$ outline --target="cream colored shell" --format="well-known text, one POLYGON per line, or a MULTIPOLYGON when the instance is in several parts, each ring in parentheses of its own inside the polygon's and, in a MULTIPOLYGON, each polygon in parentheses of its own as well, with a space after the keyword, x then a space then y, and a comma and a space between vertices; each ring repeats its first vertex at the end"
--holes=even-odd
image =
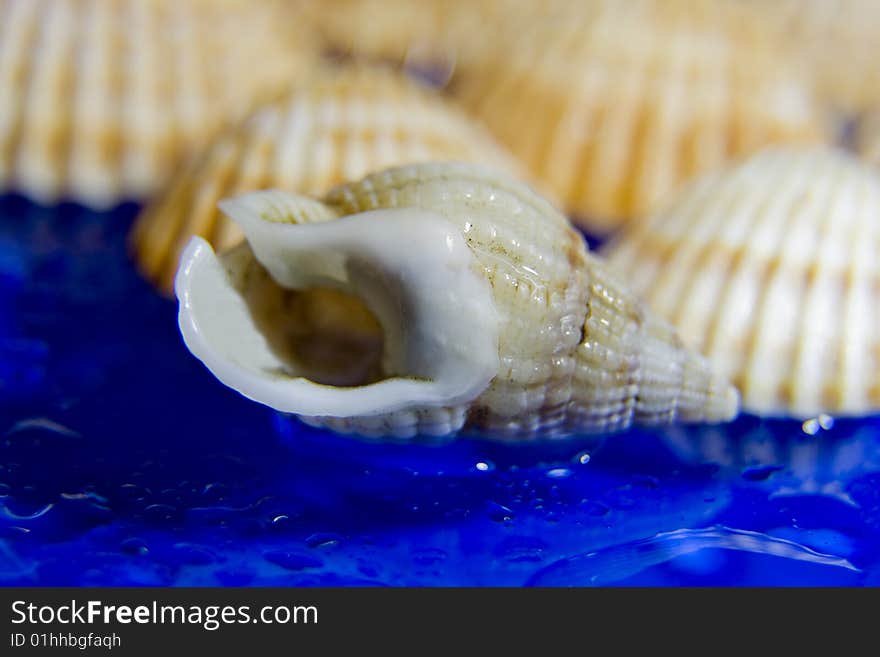
POLYGON ((176 281, 181 329, 188 346, 223 382, 249 397, 336 431, 374 436, 448 435, 466 428, 492 438, 520 441, 579 433, 623 430, 632 424, 728 420, 737 412, 737 392, 712 374, 703 358, 684 349, 670 325, 655 318, 588 250, 563 215, 521 183, 488 169, 466 164, 430 163, 387 170, 331 190, 321 202, 275 191, 257 192, 221 204, 240 225, 249 242, 217 259, 207 243, 195 237, 185 252, 176 281), (348 379, 344 387, 327 384, 321 371, 310 381, 302 375, 305 352, 291 359, 282 340, 315 318, 290 317, 302 295, 330 288, 361 298, 375 315, 384 335, 384 348, 375 368, 364 368, 362 359, 352 358, 359 372, 379 371, 377 378, 348 379))
POLYGON ((530 172, 562 200, 575 220, 590 232, 603 235, 631 218, 657 209, 685 180, 770 143, 814 141, 822 134, 817 112, 795 64, 780 51, 752 13, 723 0, 644 2, 588 2, 524 32, 507 48, 461 74, 451 88, 464 105, 489 126, 501 142, 528 165, 530 172))
POLYGON ((856 135, 856 144, 858 153, 862 159, 876 166, 880 166, 880 110, 866 115, 862 118, 858 125, 856 135))
POLYGON ((876 173, 847 154, 828 149, 773 148, 724 173, 703 178, 678 197, 670 207, 648 220, 633 225, 603 250, 611 265, 624 275, 654 310, 677 326, 685 343, 705 354, 741 390, 744 408, 760 415, 810 417, 822 412, 844 415, 868 414, 880 408, 880 265, 880 182, 876 173))
POLYGON ((463 14, 475 17, 483 3, 479 0, 468 2, 457 0, 421 0, 417 2, 405 0, 313 0, 302 3, 303 9, 328 47, 335 51, 356 56, 395 62, 414 61, 421 63, 452 64, 456 58, 458 48, 473 42, 477 30, 476 20, 465 23, 460 19, 463 14))
MULTIPOLYGON (((404 64, 436 74, 467 66, 479 53, 507 48, 520 30, 535 21, 544 21, 572 5, 571 0, 545 0, 538 2, 511 0, 304 0, 299 7, 331 50, 358 58, 375 59, 404 64)), ((442 76, 437 82, 444 82, 442 76)))
POLYGON ((141 199, 167 178, 170 167, 193 150, 227 120, 241 115, 257 98, 302 74, 310 65, 309 38, 288 19, 278 20, 284 8, 269 0, 212 2, 205 0, 0 0, 0 167, 0 188, 21 192, 45 204, 68 199, 103 208, 122 200, 141 199))
POLYGON ((880 3, 872 0, 748 0, 760 12, 765 23, 773 28, 810 70, 819 96, 829 107, 849 113, 872 109, 880 110, 880 68, 877 64, 880 59, 880 3))
POLYGON ((238 228, 217 210, 218 199, 252 190, 276 187, 303 193, 320 194, 343 180, 356 178, 378 168, 424 160, 458 160, 480 162, 511 172, 519 172, 519 165, 493 141, 487 132, 431 91, 397 73, 379 68, 357 67, 319 72, 282 98, 259 108, 242 124, 224 132, 204 152, 176 174, 173 183, 144 210, 133 232, 133 254, 143 274, 169 292, 180 254, 191 235, 201 235, 220 250, 238 242, 242 236, 238 228))

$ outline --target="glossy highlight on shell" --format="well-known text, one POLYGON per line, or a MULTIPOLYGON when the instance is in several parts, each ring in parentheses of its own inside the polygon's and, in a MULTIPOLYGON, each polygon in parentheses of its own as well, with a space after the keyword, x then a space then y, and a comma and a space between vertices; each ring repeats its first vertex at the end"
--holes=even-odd
POLYGON ((431 90, 389 69, 358 66, 321 69, 280 98, 256 109, 244 122, 221 133, 202 154, 177 172, 171 185, 152 201, 139 218, 132 235, 132 252, 142 273, 169 294, 180 255, 192 235, 200 235, 220 251, 242 240, 237 225, 218 211, 217 200, 257 189, 276 188, 307 194, 322 194, 334 185, 386 167, 427 160, 452 160, 478 162, 519 175, 521 166, 496 143, 486 131, 431 90))
POLYGON ((321 201, 280 191, 255 192, 221 202, 222 210, 238 222, 248 241, 217 257, 207 242, 195 236, 185 250, 176 280, 180 327, 188 348, 224 383, 258 402, 340 432, 381 437, 444 436, 466 430, 495 439, 519 441, 581 433, 619 431, 633 424, 728 420, 738 412, 737 391, 711 373, 704 358, 686 350, 668 324, 655 318, 586 248, 582 238, 553 206, 521 183, 486 168, 466 164, 428 163, 386 170, 332 189, 321 201), (328 370, 315 353, 350 353, 328 370))
POLYGON ((614 268, 630 282, 652 308, 676 326, 686 344, 704 353, 723 376, 728 376, 741 391, 745 410, 768 416, 864 415, 880 410, 880 269, 876 266, 880 243, 880 181, 876 172, 846 153, 824 148, 779 148, 768 150, 727 171, 697 181, 666 210, 627 229, 602 251, 614 268))
POLYGON ((543 182, 565 205, 573 219, 592 234, 606 234, 627 221, 655 210, 689 179, 773 143, 819 141, 823 133, 822 119, 796 63, 761 26, 758 14, 722 0, 688 2, 643 0, 636 2, 602 2, 574 3, 553 20, 540 22, 453 79, 452 90, 464 106, 488 125, 498 139, 526 164, 534 178, 543 182))
POLYGON ((241 116, 257 99, 305 73, 314 59, 308 37, 288 19, 278 20, 285 8, 273 0, 245 2, 198 0, 0 0, 0 137, 0 188, 24 194, 42 203, 70 200, 101 209, 124 200, 141 200, 165 180, 173 164, 190 153, 225 122, 241 116))

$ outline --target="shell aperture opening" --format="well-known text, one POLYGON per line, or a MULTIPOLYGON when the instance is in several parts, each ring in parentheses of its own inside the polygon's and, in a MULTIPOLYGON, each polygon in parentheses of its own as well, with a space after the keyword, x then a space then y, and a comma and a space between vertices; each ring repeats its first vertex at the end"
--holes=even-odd
POLYGON ((321 216, 322 206, 310 207, 308 199, 276 191, 263 191, 221 202, 221 209, 240 225, 248 241, 218 257, 203 239, 193 238, 184 252, 174 287, 179 301, 179 325, 187 346, 221 381, 247 397, 281 411, 306 416, 349 417, 395 412, 415 404, 440 406, 465 402, 479 396, 498 371, 498 320, 489 285, 481 275, 471 251, 458 229, 438 214, 413 208, 375 210, 343 217, 321 216))

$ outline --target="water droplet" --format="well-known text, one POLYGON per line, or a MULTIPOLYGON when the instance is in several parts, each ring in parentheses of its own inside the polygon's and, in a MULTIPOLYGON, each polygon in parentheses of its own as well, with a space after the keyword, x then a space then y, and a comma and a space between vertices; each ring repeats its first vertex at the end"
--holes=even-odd
POLYGON ((782 469, 782 467, 778 465, 760 465, 745 468, 740 475, 748 481, 763 481, 767 479, 776 472, 782 469))
POLYGON ((207 500, 214 503, 222 501, 228 493, 228 487, 222 483, 216 482, 205 485, 201 492, 203 497, 207 500))
POLYGON ((476 470, 483 472, 494 470, 495 468, 494 464, 488 461, 479 461, 474 466, 476 470))
POLYGON ((445 551, 435 548, 427 548, 425 549, 418 550, 412 553, 412 560, 417 564, 423 566, 431 566, 446 559, 448 555, 445 551))
POLYGON ((591 459, 591 455, 586 451, 582 451, 574 457, 574 461, 582 465, 585 465, 589 463, 591 459))
POLYGON ((637 484, 643 487, 648 488, 656 489, 660 487, 660 482, 658 478, 653 476, 647 475, 643 475, 637 474, 632 477, 633 481, 637 484))
POLYGON ((20 433, 34 431, 42 431, 55 437, 59 437, 71 440, 82 440, 82 434, 61 424, 44 417, 32 418, 19 421, 6 432, 6 436, 12 436, 20 433))
POLYGON ((543 560, 547 544, 539 538, 530 536, 515 536, 505 540, 496 548, 495 552, 498 556, 510 562, 518 563, 521 562, 537 562, 543 560))
POLYGON ((133 555, 143 556, 149 553, 149 548, 143 540, 139 538, 130 538, 125 540, 119 545, 122 552, 133 555))
POLYGON ((572 471, 570 469, 562 467, 559 467, 550 469, 546 472, 546 476, 552 478, 557 479, 566 478, 572 475, 572 471))
POLYGON ((317 568, 323 566, 323 561, 310 555, 294 552, 282 550, 273 550, 268 552, 264 553, 263 557, 268 561, 288 570, 296 571, 311 568, 317 568))
POLYGON ((611 507, 622 510, 629 510, 637 507, 637 501, 632 495, 632 486, 628 484, 611 490, 608 494, 607 499, 611 507))
POLYGON ((832 416, 823 413, 814 418, 809 418, 802 423, 802 431, 808 435, 816 435, 820 430, 830 430, 834 425, 834 419, 832 416))
POLYGON ((150 520, 157 521, 166 521, 172 519, 178 510, 174 507, 167 504, 156 503, 149 505, 144 509, 144 513, 150 520))
POLYGON ((180 563, 191 565, 205 565, 213 563, 217 561, 217 557, 210 549, 196 544, 181 542, 173 545, 175 556, 180 563))
POLYGON ((337 546, 340 543, 341 539, 340 535, 329 533, 316 533, 309 536, 305 539, 305 543, 308 547, 315 548, 328 548, 337 546))
POLYGON ((495 502, 489 501, 486 508, 489 518, 497 522, 511 521, 515 514, 511 509, 495 502))
POLYGON ((126 501, 144 501, 152 495, 152 491, 148 488, 132 483, 128 483, 120 485, 120 490, 121 498, 126 501))
POLYGON ((94 501, 100 504, 107 504, 108 499, 94 492, 85 492, 69 493, 63 492, 60 497, 65 500, 76 501, 81 501, 79 500, 87 501, 89 500, 94 501))

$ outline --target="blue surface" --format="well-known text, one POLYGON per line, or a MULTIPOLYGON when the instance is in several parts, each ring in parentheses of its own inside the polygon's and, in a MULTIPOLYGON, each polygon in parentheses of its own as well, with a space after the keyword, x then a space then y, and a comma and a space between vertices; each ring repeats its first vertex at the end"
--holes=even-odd
POLYGON ((808 436, 797 422, 764 422, 748 416, 725 428, 675 428, 519 448, 466 439, 435 447, 370 444, 314 430, 248 401, 222 386, 185 349, 177 331, 175 303, 157 296, 134 272, 125 252, 125 236, 137 209, 132 205, 98 215, 70 205, 42 209, 18 197, 3 197, 0 208, 0 583, 11 585, 880 585, 880 421, 841 421, 808 436))

